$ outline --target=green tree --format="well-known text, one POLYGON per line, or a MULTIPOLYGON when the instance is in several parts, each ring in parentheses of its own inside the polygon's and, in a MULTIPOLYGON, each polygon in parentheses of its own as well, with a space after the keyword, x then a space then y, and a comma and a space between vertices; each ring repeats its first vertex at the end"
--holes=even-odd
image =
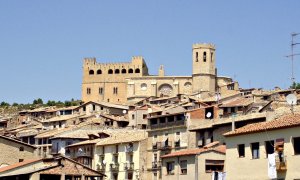
POLYGON ((43 105, 43 100, 40 98, 36 99, 33 101, 34 106, 35 105, 43 105))
POLYGON ((293 82, 293 84, 289 87, 292 89, 300 89, 300 83, 293 82))
POLYGON ((1 107, 5 107, 10 106, 10 104, 6 102, 2 101, 0 105, 1 107))

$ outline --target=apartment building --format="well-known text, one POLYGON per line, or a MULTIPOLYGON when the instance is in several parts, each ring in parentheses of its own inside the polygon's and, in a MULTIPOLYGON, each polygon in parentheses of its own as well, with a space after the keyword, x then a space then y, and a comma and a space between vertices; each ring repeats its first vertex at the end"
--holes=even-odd
POLYGON ((269 175, 275 175, 277 179, 300 179, 300 174, 299 170, 300 162, 300 137, 299 133, 300 129, 300 114, 289 114, 273 120, 265 122, 250 124, 230 132, 224 134, 226 138, 226 163, 227 179, 272 179, 269 175), (275 156, 275 165, 273 170, 268 168, 272 166, 269 163, 268 156, 275 156))

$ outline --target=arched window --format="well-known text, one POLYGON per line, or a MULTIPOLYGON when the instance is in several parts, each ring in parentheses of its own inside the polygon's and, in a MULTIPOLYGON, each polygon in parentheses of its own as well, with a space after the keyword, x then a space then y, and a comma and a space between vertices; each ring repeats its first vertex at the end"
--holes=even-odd
POLYGON ((203 52, 203 61, 206 62, 206 52, 203 52))
POLYGON ((133 73, 133 69, 129 69, 128 72, 129 74, 133 73))
POLYGON ((138 67, 136 70, 135 68, 135 73, 140 73, 140 69, 138 67))
POLYGON ((127 70, 126 72, 126 69, 122 69, 122 74, 126 74, 127 70))
POLYGON ((111 69, 109 69, 108 72, 108 74, 113 74, 113 70, 111 69))
POLYGON ((198 52, 196 52, 196 56, 195 59, 196 57, 196 62, 198 62, 198 52))
POLYGON ((94 70, 90 70, 89 73, 89 75, 94 75, 94 70))
POLYGON ((119 74, 120 72, 120 70, 119 69, 115 69, 115 74, 119 74))
POLYGON ((100 70, 97 70, 97 74, 102 74, 102 70, 98 69, 100 70))

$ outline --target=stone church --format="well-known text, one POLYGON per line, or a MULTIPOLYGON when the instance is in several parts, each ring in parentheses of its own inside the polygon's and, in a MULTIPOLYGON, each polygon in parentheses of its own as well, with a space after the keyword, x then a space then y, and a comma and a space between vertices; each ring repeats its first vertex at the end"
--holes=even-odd
POLYGON ((238 84, 228 77, 217 76, 217 70, 215 66, 216 62, 215 53, 215 46, 212 44, 194 44, 192 47, 192 59, 193 63, 191 76, 165 76, 163 66, 160 66, 158 75, 149 75, 146 63, 142 56, 132 57, 131 62, 105 63, 98 63, 95 58, 85 58, 83 65, 82 98, 83 102, 92 101, 101 102, 101 101, 121 104, 135 102, 151 96, 156 97, 171 97, 180 94, 185 94, 191 96, 201 97, 201 94, 214 94, 226 90, 238 90, 238 84))

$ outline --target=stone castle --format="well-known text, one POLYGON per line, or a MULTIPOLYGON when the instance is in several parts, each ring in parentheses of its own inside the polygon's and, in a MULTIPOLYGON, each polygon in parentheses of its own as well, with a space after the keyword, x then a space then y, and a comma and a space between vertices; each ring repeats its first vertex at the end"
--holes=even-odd
POLYGON ((156 97, 175 96, 179 94, 183 94, 200 97, 199 95, 207 93, 213 94, 222 90, 222 86, 226 86, 226 89, 231 90, 237 89, 238 85, 229 77, 225 77, 217 76, 217 70, 215 64, 216 60, 215 55, 215 46, 212 44, 194 44, 192 48, 192 58, 193 64, 191 76, 165 76, 164 71, 164 67, 160 66, 158 75, 149 75, 146 63, 142 56, 132 57, 131 62, 121 63, 97 63, 96 58, 85 58, 83 65, 82 97, 82 101, 86 102, 90 101, 101 102, 108 102, 120 104, 124 103, 135 102, 151 96, 156 97))

